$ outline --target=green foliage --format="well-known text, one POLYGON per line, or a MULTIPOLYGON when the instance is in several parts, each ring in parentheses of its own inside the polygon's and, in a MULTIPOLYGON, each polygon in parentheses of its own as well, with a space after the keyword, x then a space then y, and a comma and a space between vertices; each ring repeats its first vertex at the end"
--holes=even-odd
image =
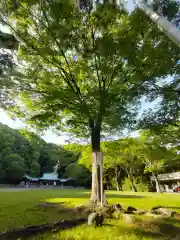
POLYGON ((157 0, 159 1, 154 1, 153 8, 153 10, 161 14, 167 18, 168 20, 172 20, 175 16, 178 11, 179 3, 178 1, 174 0, 157 0))
POLYGON ((82 153, 81 151, 81 155, 79 159, 79 163, 87 168, 91 171, 92 165, 92 149, 90 145, 86 145, 88 146, 84 147, 82 153))
MULTIPOLYGON (((6 104, 9 111, 25 120, 34 127, 45 129, 52 127, 58 131, 69 131, 77 136, 84 137, 91 137, 93 151, 100 151, 100 137, 105 133, 114 133, 125 128, 131 128, 135 126, 137 118, 137 112, 140 106, 140 98, 145 95, 152 99, 157 98, 157 87, 160 79, 164 79, 167 75, 178 74, 179 68, 180 49, 160 31, 157 27, 141 10, 137 9, 129 15, 124 11, 109 3, 100 4, 95 11, 79 11, 71 1, 60 0, 50 1, 43 1, 43 5, 30 1, 21 1, 15 6, 13 2, 3 0, 0 4, 0 16, 10 27, 15 33, 20 42, 18 52, 21 68, 21 76, 16 76, 12 78, 15 88, 7 93, 11 101, 6 104)), ((142 163, 137 154, 140 146, 132 139, 128 139, 112 144, 112 149, 125 156, 118 156, 105 157, 105 161, 112 167, 120 164, 133 183, 134 177, 141 169, 142 163)), ((52 165, 59 157, 59 149, 55 146, 49 145, 51 150, 46 146, 42 146, 39 161, 42 171, 52 169, 52 165)), ((82 153, 79 163, 83 164, 87 160, 86 166, 90 169, 90 146, 83 150, 74 150, 82 153)), ((166 97, 165 84, 162 91, 158 92, 158 96, 163 95, 168 104, 170 96, 166 97)), ((177 81, 173 84, 173 90, 178 88, 177 81)), ((156 171, 152 168, 146 167, 148 171, 156 171)), ((105 143, 101 150, 108 148, 105 143)), ((175 104, 175 97, 173 96, 173 107, 175 104)))
POLYGON ((11 154, 7 156, 3 159, 5 166, 6 164, 6 178, 11 182, 19 182, 20 178, 23 176, 25 167, 25 163, 23 158, 18 154, 11 154))
POLYGON ((139 147, 137 141, 137 139, 129 138, 125 138, 119 140, 105 143, 107 147, 106 148, 104 161, 105 165, 108 164, 113 164, 114 166, 119 165, 120 165, 122 169, 127 173, 125 174, 131 174, 129 175, 133 176, 137 173, 139 168, 140 168, 141 162, 137 152, 139 147), (107 155, 106 153, 107 150, 107 155))
POLYGON ((156 27, 140 10, 136 10, 130 15, 111 4, 107 3, 98 6, 96 11, 88 12, 81 12, 69 1, 44 1, 43 6, 29 2, 18 3, 18 7, 4 1, 0 4, 1 16, 3 20, 6 16, 11 17, 11 21, 7 23, 13 28, 20 41, 19 57, 25 61, 23 76, 15 78, 16 89, 11 96, 19 99, 14 107, 8 109, 31 123, 44 129, 54 126, 58 130, 71 132, 79 136, 89 136, 97 126, 104 132, 108 132, 132 126, 134 124, 140 96, 159 78, 166 76, 176 65, 179 58, 179 49, 159 31, 156 27), (22 103, 24 107, 22 112, 22 103))
MULTIPOLYGON (((141 181, 137 183, 134 183, 136 188, 137 188, 137 191, 140 192, 147 192, 149 191, 148 184, 149 183, 145 183, 141 181)), ((124 182, 122 187, 123 189, 123 191, 130 191, 132 190, 132 186, 130 181, 127 177, 124 182)))
POLYGON ((0 143, 0 181, 5 183, 10 182, 19 182, 21 177, 26 173, 32 176, 36 177, 43 174, 45 172, 53 172, 53 167, 59 160, 60 164, 60 169, 59 176, 63 175, 68 164, 76 161, 77 157, 74 153, 54 144, 48 144, 42 139, 38 136, 33 133, 29 132, 25 129, 20 130, 16 130, 12 129, 5 125, 0 124, 0 136, 1 134, 0 143))
POLYGON ((89 170, 88 172, 88 169, 84 167, 77 163, 72 163, 68 165, 65 170, 64 177, 70 177, 74 179, 75 183, 75 184, 83 186, 87 186, 89 185, 90 187, 91 181, 91 175, 89 170))
POLYGON ((140 139, 141 148, 139 152, 141 158, 145 165, 145 172, 149 172, 157 174, 158 173, 163 171, 164 170, 164 166, 169 162, 175 157, 175 153, 169 148, 168 148, 164 145, 162 143, 159 138, 154 135, 149 131, 146 131, 142 132, 140 139))
MULTIPOLYGON (((14 74, 13 69, 15 66, 15 62, 14 60, 12 51, 15 50, 17 50, 18 46, 18 42, 16 38, 11 34, 10 34, 0 31, 0 47, 1 51, 0 56, 0 78, 1 82, 0 83, 1 91, 0 98, 1 96, 1 101, 5 99, 4 93, 3 92, 4 84, 8 87, 10 86, 11 82, 7 79, 9 74, 14 74)), ((1 23, 1 18, 0 20, 0 25, 1 23)))
POLYGON ((76 155, 71 151, 68 151, 61 147, 57 145, 50 143, 47 144, 42 146, 40 150, 39 163, 41 167, 41 175, 45 172, 52 172, 53 170, 53 166, 56 165, 59 160, 60 165, 59 170, 59 177, 63 175, 64 172, 67 165, 72 162, 75 162, 77 159, 76 155))
MULTIPOLYGON (((31 153, 32 149, 30 144, 29 141, 16 130, 14 130, 6 126, 7 125, 0 124, 0 132, 1 136, 0 143, 0 149, 1 153, 0 160, 1 171, 2 173, 1 180, 6 179, 6 181, 16 181, 20 179, 23 175, 26 172, 30 174, 33 174, 31 167, 31 165, 35 162, 36 164, 38 160, 39 159, 34 157, 31 153)), ((36 173, 40 174, 39 173, 39 166, 37 163, 36 168, 36 173)), ((35 169, 32 170, 35 171, 35 169)))

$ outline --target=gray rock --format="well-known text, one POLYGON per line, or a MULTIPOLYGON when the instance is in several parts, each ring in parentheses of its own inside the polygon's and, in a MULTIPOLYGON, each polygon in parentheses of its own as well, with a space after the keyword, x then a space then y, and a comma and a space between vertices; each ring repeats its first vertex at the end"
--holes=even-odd
POLYGON ((120 213, 125 213, 125 209, 123 209, 123 207, 119 204, 115 204, 117 205, 113 205, 113 209, 116 209, 114 210, 120 213))
POLYGON ((156 210, 160 208, 161 208, 163 207, 159 205, 157 206, 156 206, 151 209, 152 211, 156 210))
POLYGON ((134 216, 129 214, 122 214, 123 219, 126 223, 131 224, 133 224, 135 220, 134 221, 134 216))
POLYGON ((113 216, 114 211, 115 213, 115 208, 112 206, 108 206, 98 209, 105 214, 103 215, 106 216, 108 218, 112 218, 113 216))
POLYGON ((113 208, 117 210, 123 209, 121 208, 123 207, 119 204, 115 204, 114 206, 113 204, 113 208))
POLYGON ((133 211, 133 214, 142 215, 144 215, 148 212, 144 210, 136 210, 138 211, 133 211))
POLYGON ((51 208, 52 207, 56 207, 59 205, 57 203, 53 203, 43 202, 38 205, 41 207, 47 208, 50 207, 51 208))
POLYGON ((161 215, 157 215, 157 214, 152 212, 151 210, 150 212, 146 212, 145 215, 146 216, 156 218, 156 219, 163 218, 163 216, 161 215))
POLYGON ((88 217, 88 225, 92 225, 96 227, 97 226, 102 226, 102 225, 104 221, 104 217, 102 213, 100 213, 94 212, 96 213, 91 213, 88 217))
POLYGON ((131 206, 130 205, 127 209, 127 213, 134 213, 132 212, 137 211, 137 209, 131 206))
POLYGON ((86 208, 86 206, 84 205, 77 205, 76 204, 75 209, 82 209, 82 210, 86 208))
POLYGON ((156 210, 152 211, 152 213, 153 213, 165 216, 170 217, 174 216, 175 212, 173 212, 170 210, 166 208, 159 208, 156 210))

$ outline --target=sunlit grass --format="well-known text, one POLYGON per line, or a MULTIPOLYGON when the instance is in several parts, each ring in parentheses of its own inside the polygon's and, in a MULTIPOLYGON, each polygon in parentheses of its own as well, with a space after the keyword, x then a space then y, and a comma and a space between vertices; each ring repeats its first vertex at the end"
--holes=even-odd
MULTIPOLYGON (((1 189, 0 196, 0 231, 4 231, 8 229, 31 225, 46 223, 56 221, 63 219, 72 219, 72 215, 69 213, 57 211, 57 208, 43 208, 38 205, 42 202, 60 203, 64 207, 72 207, 83 204, 87 204, 90 192, 86 190, 66 189, 68 190, 58 189, 50 189, 46 190, 38 189, 33 190, 16 192, 3 192, 1 189)), ((106 239, 121 239, 125 240, 128 239, 132 240, 143 239, 161 239, 161 237, 153 237, 148 234, 143 232, 136 227, 126 224, 121 220, 106 220, 105 225, 101 228, 93 228, 86 225, 80 226, 74 229, 67 230, 52 234, 46 234, 34 237, 30 239, 41 239, 48 240, 52 239, 59 240, 63 239, 74 240, 91 239, 95 240, 106 239)), ((180 195, 176 194, 167 194, 145 193, 136 193, 126 192, 120 193, 113 191, 108 191, 107 196, 108 204, 119 203, 125 208, 130 205, 139 209, 150 209, 154 206, 160 205, 165 206, 180 212, 180 195)), ((169 223, 175 225, 180 225, 179 222, 169 218, 169 223)))

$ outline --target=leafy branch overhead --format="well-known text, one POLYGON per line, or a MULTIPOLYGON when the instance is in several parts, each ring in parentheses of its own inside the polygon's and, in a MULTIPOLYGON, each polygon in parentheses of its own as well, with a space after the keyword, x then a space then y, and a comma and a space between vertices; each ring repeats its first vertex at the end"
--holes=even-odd
POLYGON ((179 49, 161 33, 156 28, 141 11, 137 10, 130 15, 111 4, 106 3, 98 6, 96 11, 90 12, 80 11, 69 1, 58 0, 54 1, 49 0, 43 1, 43 5, 33 1, 19 1, 14 5, 11 1, 7 3, 3 0, 0 4, 1 17, 10 27, 15 34, 20 43, 18 56, 22 61, 21 71, 23 76, 14 78, 17 90, 13 92, 15 96, 15 106, 8 109, 33 124, 38 125, 43 128, 54 126, 62 131, 70 130, 77 135, 87 136, 91 127, 99 123, 104 132, 120 128, 129 127, 134 124, 139 103, 140 96, 149 90, 150 84, 158 78, 166 76, 179 59, 179 49), (162 55, 167 57, 165 62, 162 55))

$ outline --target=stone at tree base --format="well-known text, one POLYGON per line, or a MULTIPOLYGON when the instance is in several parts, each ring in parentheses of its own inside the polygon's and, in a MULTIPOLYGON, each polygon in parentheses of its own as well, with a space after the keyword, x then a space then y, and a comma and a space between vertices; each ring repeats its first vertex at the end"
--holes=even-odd
POLYGON ((107 217, 112 218, 113 214, 115 211, 116 210, 112 207, 111 207, 105 211, 107 217))
POLYGON ((134 216, 130 214, 122 214, 122 217, 125 222, 129 224, 133 224, 135 221, 134 216))
POLYGON ((175 215, 175 212, 172 211, 166 208, 159 208, 150 212, 161 215, 168 217, 171 217, 175 215))
POLYGON ((84 211, 87 207, 84 205, 76 205, 75 208, 76 211, 79 212, 84 211))
POLYGON ((92 213, 94 211, 90 208, 87 208, 83 210, 83 213, 88 215, 92 213))
POLYGON ((73 209, 72 210, 74 216, 88 217, 90 213, 91 214, 93 211, 93 209, 91 207, 83 205, 75 205, 77 206, 73 209))
POLYGON ((147 211, 145 214, 145 216, 152 217, 157 219, 164 218, 164 216, 159 214, 154 213, 150 211, 147 211))
POLYGON ((112 217, 116 219, 118 219, 122 216, 121 215, 126 213, 126 210, 123 208, 122 207, 120 204, 117 204, 112 206, 115 211, 113 213, 112 217))
POLYGON ((113 205, 113 209, 114 208, 117 210, 123 209, 121 205, 120 204, 117 204, 113 205))
POLYGON ((159 205, 154 207, 150 210, 152 211, 156 210, 160 208, 164 208, 163 207, 159 205))
POLYGON ((177 211, 174 215, 174 217, 180 219, 180 213, 177 213, 177 211))
POLYGON ((131 206, 130 205, 127 209, 126 213, 130 213, 128 214, 135 212, 133 211, 137 211, 137 209, 131 206))
POLYGON ((136 210, 138 211, 133 211, 133 214, 142 215, 144 215, 148 212, 144 210, 136 210))
POLYGON ((60 204, 58 203, 51 203, 47 202, 43 202, 38 205, 38 206, 46 208, 51 207, 49 208, 53 207, 56 207, 60 204))
POLYGON ((106 216, 108 218, 112 218, 113 216, 113 212, 114 214, 115 210, 113 206, 104 206, 106 207, 98 208, 96 210, 98 213, 99 211, 103 213, 105 217, 106 216))
POLYGON ((98 226, 102 226, 102 225, 104 221, 104 217, 102 213, 94 212, 95 213, 91 213, 88 217, 88 225, 92 226, 96 226, 94 227, 98 226))
POLYGON ((113 205, 113 208, 117 211, 123 213, 125 213, 126 212, 124 208, 119 204, 115 204, 117 205, 113 205))

